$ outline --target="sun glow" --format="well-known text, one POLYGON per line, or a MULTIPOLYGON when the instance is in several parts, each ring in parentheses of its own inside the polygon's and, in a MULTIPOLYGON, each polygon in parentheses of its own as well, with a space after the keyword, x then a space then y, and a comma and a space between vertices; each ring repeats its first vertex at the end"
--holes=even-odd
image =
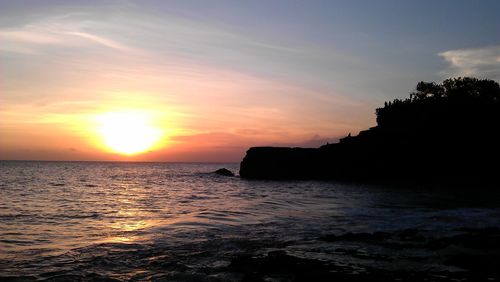
POLYGON ((112 151, 118 153, 126 155, 132 155, 144 152, 153 148, 160 140, 162 136, 162 131, 153 125, 151 115, 144 112, 136 111, 123 111, 119 112, 112 112, 103 114, 97 117, 98 123, 98 132, 105 146, 112 151))

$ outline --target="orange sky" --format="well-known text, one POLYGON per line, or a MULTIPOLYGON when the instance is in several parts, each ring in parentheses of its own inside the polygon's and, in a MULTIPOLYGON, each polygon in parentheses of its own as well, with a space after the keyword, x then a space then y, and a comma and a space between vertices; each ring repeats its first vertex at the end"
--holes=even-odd
POLYGON ((34 19, 22 25, 0 29, 2 65, 0 108, 2 118, 0 122, 0 159, 73 160, 203 161, 239 161, 248 147, 260 145, 295 145, 318 146, 354 130, 361 129, 373 123, 372 110, 364 101, 349 98, 324 85, 293 81, 288 77, 280 75, 265 75, 246 70, 243 63, 252 60, 252 56, 291 56, 308 57, 300 51, 271 42, 266 42, 217 26, 206 26, 196 22, 176 17, 166 19, 148 12, 125 9, 123 15, 113 12, 103 15, 95 9, 88 9, 80 14, 72 12, 57 13, 34 19), (161 133, 159 139, 145 152, 126 156, 107 146, 96 120, 100 115, 121 111, 138 111, 148 114, 155 129, 161 133), (216 47, 221 43, 241 45, 241 50, 216 47), (236 67, 226 62, 227 56, 235 56, 236 67), (135 39, 128 35, 135 29, 140 30, 135 39), (166 42, 162 36, 170 36, 166 42))
MULTIPOLYGON (((201 1, 195 3, 152 1, 88 1, 4 2, 0 4, 0 159, 59 160, 208 161, 240 161, 248 147, 265 145, 284 146, 319 146, 350 133, 354 134, 375 124, 374 110, 385 101, 407 96, 419 80, 440 81, 444 77, 465 74, 497 78, 499 69, 495 59, 500 49, 495 43, 472 46, 477 32, 461 29, 456 38, 473 40, 461 45, 452 40, 425 40, 430 33, 411 28, 427 22, 419 18, 426 13, 415 13, 416 17, 399 18, 391 33, 386 32, 388 17, 359 8, 357 4, 328 1, 307 5, 301 2, 222 3, 201 1), (148 118, 145 126, 102 121, 103 116, 121 112, 135 112, 148 118), (129 142, 152 142, 139 154, 126 155, 117 151, 119 138, 129 142), (346 16, 344 9, 367 14, 361 17, 346 16), (106 127, 109 134, 101 132, 106 127)), ((443 34, 455 34, 453 30, 443 30, 443 34)), ((460 17, 456 24, 462 24, 464 17, 460 17)), ((429 25, 435 19, 429 15, 429 25)), ((485 17, 489 22, 497 17, 485 17)))
MULTIPOLYGON (((337 97, 324 97, 316 92, 292 86, 211 68, 202 70, 208 73, 186 78, 180 77, 176 74, 163 78, 169 71, 160 70, 136 74, 110 81, 105 79, 90 84, 78 79, 72 87, 64 87, 60 85, 50 85, 50 99, 45 97, 32 101, 27 101, 20 104, 12 102, 0 105, 3 118, 0 122, 2 137, 0 141, 0 155, 2 159, 81 160, 129 160, 152 161, 239 161, 248 147, 260 145, 292 145, 317 146, 333 140, 358 126, 349 122, 322 123, 322 121, 334 118, 341 120, 342 116, 338 113, 329 112, 327 105, 334 103, 349 108, 364 108, 354 102, 337 97), (124 110, 141 111, 149 114, 155 127, 163 132, 161 138, 151 151, 131 156, 125 156, 115 153, 104 145, 96 118, 106 113, 111 113, 124 110), (303 102, 298 98, 306 94, 314 100, 324 101, 324 109, 316 108, 303 102)), ((105 76, 106 67, 96 66, 91 76, 105 76)), ((30 86, 25 86, 14 91, 35 93, 48 92, 43 89, 24 90, 30 86)))

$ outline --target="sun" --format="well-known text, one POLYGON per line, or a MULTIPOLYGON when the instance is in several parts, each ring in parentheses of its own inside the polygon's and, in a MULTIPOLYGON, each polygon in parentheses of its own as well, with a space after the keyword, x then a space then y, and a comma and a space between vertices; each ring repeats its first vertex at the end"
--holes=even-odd
POLYGON ((125 155, 133 155, 141 153, 151 149, 161 138, 162 134, 160 130, 153 125, 151 116, 144 112, 136 111, 121 111, 119 112, 111 112, 103 114, 97 117, 98 125, 98 133, 100 136, 104 145, 110 150, 117 153, 125 155))

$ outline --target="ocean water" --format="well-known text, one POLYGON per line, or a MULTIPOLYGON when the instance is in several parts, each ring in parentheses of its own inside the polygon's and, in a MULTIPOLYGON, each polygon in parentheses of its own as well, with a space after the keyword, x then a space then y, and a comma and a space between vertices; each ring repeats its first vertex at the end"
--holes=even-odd
MULTIPOLYGON (((250 181, 234 177, 224 177, 209 173, 223 166, 237 173, 239 164, 131 163, 95 162, 37 162, 1 161, 0 166, 0 277, 33 280, 119 280, 233 281, 245 279, 245 271, 235 267, 235 259, 244 256, 258 258, 276 254, 344 266, 347 271, 355 273, 375 268, 418 271, 459 272, 464 270, 436 259, 436 250, 424 247, 396 248, 378 242, 370 235, 381 234, 391 237, 391 246, 404 242, 398 239, 407 233, 417 234, 427 242, 434 238, 449 238, 461 230, 486 230, 500 227, 500 198, 498 193, 480 191, 480 184, 466 192, 449 187, 427 187, 412 185, 373 185, 332 181, 250 181)), ((269 277, 283 277, 267 269, 269 277)))

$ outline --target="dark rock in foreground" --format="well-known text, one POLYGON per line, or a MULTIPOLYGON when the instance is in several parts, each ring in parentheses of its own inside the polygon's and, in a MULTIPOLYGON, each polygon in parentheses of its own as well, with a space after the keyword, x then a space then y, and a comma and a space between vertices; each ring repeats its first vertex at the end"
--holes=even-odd
POLYGON ((500 155, 500 86, 494 81, 469 78, 447 79, 441 84, 420 82, 417 86, 417 92, 411 94, 410 98, 386 103, 384 107, 377 109, 377 126, 361 132, 356 136, 350 136, 340 139, 339 143, 325 145, 319 148, 254 147, 249 149, 240 166, 240 177, 252 179, 340 179, 363 180, 470 180, 477 183, 497 183, 497 171, 500 155))
POLYGON ((320 238, 328 245, 338 244, 344 248, 336 248, 328 259, 316 259, 294 256, 282 250, 268 252, 265 256, 243 255, 233 258, 226 271, 242 274, 242 281, 497 281, 500 277, 500 260, 499 248, 500 230, 496 228, 481 229, 456 230, 448 235, 441 237, 434 237, 431 232, 424 230, 410 229, 397 231, 389 233, 382 232, 368 233, 349 233, 342 235, 331 235, 320 238), (336 260, 341 257, 351 257, 350 264, 336 260))
POLYGON ((220 168, 222 169, 219 169, 213 172, 215 173, 215 174, 223 176, 227 176, 231 177, 234 176, 234 173, 231 171, 225 168, 220 168))

